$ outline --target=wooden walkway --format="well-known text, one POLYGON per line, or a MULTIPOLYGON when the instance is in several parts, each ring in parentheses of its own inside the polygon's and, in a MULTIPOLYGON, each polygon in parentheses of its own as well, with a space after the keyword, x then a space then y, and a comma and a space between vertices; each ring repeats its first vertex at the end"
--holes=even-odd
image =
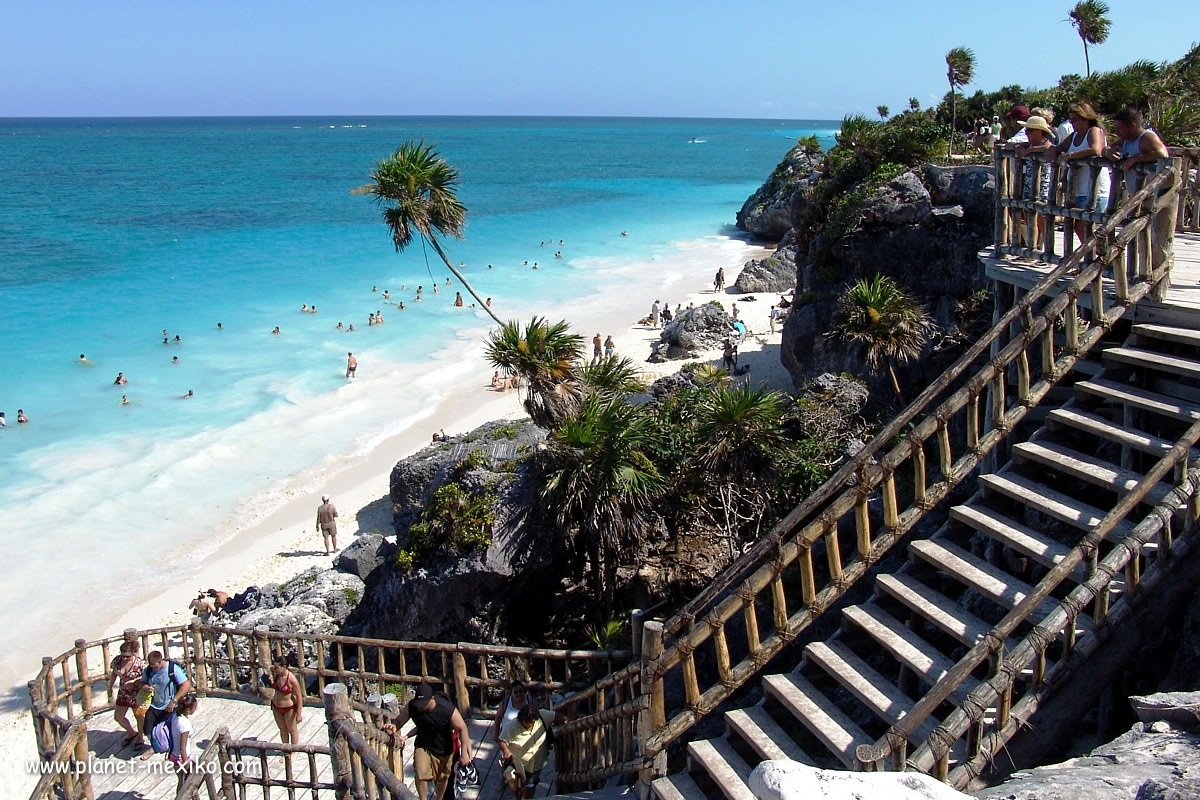
MULTIPOLYGON (((111 714, 107 713, 88 722, 89 745, 93 761, 93 787, 96 800, 174 800, 177 778, 164 770, 165 757, 157 754, 146 761, 140 760, 131 747, 121 747, 124 733, 114 722, 111 714)), ((227 727, 234 738, 278 741, 278 732, 269 707, 249 700, 203 698, 193 718, 196 740, 193 758, 206 747, 220 727, 227 727)), ((479 798, 491 800, 502 796, 498 746, 493 739, 490 720, 473 719, 469 721, 475 764, 481 780, 479 788, 462 795, 468 800, 479 798)), ((328 737, 323 707, 305 707, 300 733, 302 744, 328 744, 328 737)), ((536 794, 540 798, 551 794, 554 770, 552 755, 536 794)), ((317 756, 318 780, 332 781, 332 764, 328 756, 317 756)), ((279 755, 267 759, 271 777, 283 781, 284 767, 279 755)), ((411 737, 404 754, 405 782, 413 787, 411 737)), ((297 753, 293 758, 293 769, 297 777, 307 777, 306 757, 297 753)), ((259 759, 247 756, 244 761, 246 775, 262 775, 259 759)), ((261 787, 247 786, 245 800, 255 800, 263 796, 261 787)), ((270 794, 272 798, 290 798, 286 789, 273 787, 270 794)), ((312 791, 295 790, 295 798, 313 798, 312 791)), ((320 800, 333 799, 333 791, 321 791, 320 800)))
MULTIPOLYGON (((1134 322, 1182 325, 1194 324, 1200 316, 1200 235, 1192 233, 1176 233, 1174 243, 1175 264, 1171 274, 1171 285, 1164 301, 1158 302, 1148 297, 1144 299, 1128 312, 1125 318, 1134 322)), ((1025 289, 1030 289, 1043 279, 1050 270, 1052 265, 1006 257, 996 258, 989 247, 979 253, 980 260, 984 263, 987 277, 1025 289)), ((1081 306, 1090 307, 1089 293, 1083 293, 1079 299, 1081 306)), ((1111 279, 1105 279, 1106 286, 1112 287, 1111 279)), ((1052 290, 1050 296, 1058 293, 1052 290)))

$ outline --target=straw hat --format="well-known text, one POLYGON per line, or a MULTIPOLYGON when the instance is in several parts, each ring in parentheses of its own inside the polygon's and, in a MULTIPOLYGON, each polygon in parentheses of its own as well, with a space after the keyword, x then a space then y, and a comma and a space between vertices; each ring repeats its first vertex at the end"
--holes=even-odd
POLYGON ((1055 132, 1043 117, 1034 114, 1024 121, 1018 121, 1018 125, 1023 126, 1028 129, 1038 130, 1050 136, 1056 136, 1055 132))

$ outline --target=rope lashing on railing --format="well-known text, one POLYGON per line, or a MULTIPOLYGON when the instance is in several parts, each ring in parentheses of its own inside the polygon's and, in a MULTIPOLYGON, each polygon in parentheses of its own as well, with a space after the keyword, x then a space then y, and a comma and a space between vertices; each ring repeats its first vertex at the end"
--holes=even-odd
POLYGON ((940 759, 948 756, 957 738, 942 725, 937 725, 930 734, 927 740, 931 751, 940 759))
POLYGON ((972 722, 977 723, 983 720, 988 710, 988 705, 977 698, 970 695, 964 699, 960 707, 967 716, 972 722))
POLYGON ((988 653, 997 654, 1002 653, 1005 645, 1005 637, 999 634, 994 629, 988 631, 983 635, 982 640, 987 646, 988 653))
POLYGON ((1057 634, 1045 627, 1042 623, 1035 624, 1026 636, 1030 642, 1035 651, 1039 654, 1044 653, 1051 643, 1057 640, 1057 634))

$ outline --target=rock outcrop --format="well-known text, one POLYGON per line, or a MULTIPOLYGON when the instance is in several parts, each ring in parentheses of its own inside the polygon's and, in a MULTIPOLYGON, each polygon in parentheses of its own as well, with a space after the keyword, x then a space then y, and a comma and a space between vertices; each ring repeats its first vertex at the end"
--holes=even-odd
POLYGON ((335 634, 364 596, 365 582, 356 575, 337 570, 313 567, 282 584, 268 584, 261 587, 251 587, 230 599, 226 615, 219 621, 242 628, 264 626, 273 631, 291 633, 335 634))
POLYGON ((797 273, 794 248, 784 246, 765 259, 754 259, 747 261, 732 287, 738 292, 745 293, 770 292, 784 294, 796 287, 797 273))
POLYGON ((737 214, 736 224, 739 229, 773 241, 780 241, 788 231, 808 215, 812 187, 818 177, 823 155, 802 143, 792 148, 765 183, 747 199, 737 214))
POLYGON ((1167 722, 1159 721, 1148 724, 1137 722, 1129 732, 1081 757, 1015 774, 1003 784, 974 793, 981 800, 1119 800, 1182 800, 1200 797, 1200 737, 1173 729, 1167 722))
POLYGON ((969 800, 969 796, 927 775, 917 772, 854 772, 820 769, 786 759, 761 761, 751 773, 748 785, 757 800, 876 800, 969 800))
POLYGON ((669 359, 683 359, 694 358, 702 351, 720 347, 732 330, 732 317, 715 301, 681 312, 663 329, 655 352, 669 359))

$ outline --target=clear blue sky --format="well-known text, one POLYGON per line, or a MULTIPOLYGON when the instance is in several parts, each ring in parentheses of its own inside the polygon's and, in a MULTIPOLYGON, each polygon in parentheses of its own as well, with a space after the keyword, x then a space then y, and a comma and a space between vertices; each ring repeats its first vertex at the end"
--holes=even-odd
MULTIPOLYGON (((971 46, 979 60, 974 88, 1053 85, 1064 72, 1083 72, 1082 46, 1066 19, 1072 0, 1013 3, 936 0, 922 2, 755 0, 742 3, 707 0, 610 0, 599 2, 512 0, 389 0, 330 2, 259 0, 171 2, 141 0, 29 2, 11 1, 0 16, 0 116, 63 116, 404 114, 704 116, 831 119, 884 104, 898 110, 914 95, 926 105, 946 92, 944 53, 953 46, 971 46)), ((1181 57, 1197 34, 1194 0, 1111 0, 1113 27, 1109 42, 1093 50, 1092 67, 1107 70, 1140 58, 1163 60, 1181 57)))

